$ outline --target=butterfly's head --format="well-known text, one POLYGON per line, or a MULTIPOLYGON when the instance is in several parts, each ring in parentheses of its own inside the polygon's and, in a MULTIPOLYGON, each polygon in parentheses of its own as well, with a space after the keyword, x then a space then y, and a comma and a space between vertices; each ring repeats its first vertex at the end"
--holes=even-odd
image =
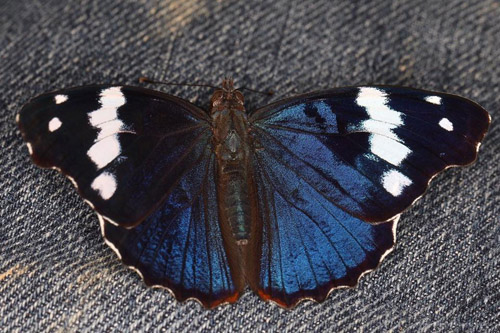
POLYGON ((244 111, 244 98, 242 93, 238 90, 234 88, 234 81, 230 78, 223 79, 221 88, 216 90, 212 96, 211 101, 211 108, 212 112, 227 110, 237 110, 244 111))

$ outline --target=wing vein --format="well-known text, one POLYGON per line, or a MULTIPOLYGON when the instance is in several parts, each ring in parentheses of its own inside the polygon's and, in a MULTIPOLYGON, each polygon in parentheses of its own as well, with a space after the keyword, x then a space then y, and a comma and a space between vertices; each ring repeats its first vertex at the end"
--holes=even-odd
MULTIPOLYGON (((281 164, 289 170, 293 172, 298 178, 300 178, 310 186, 315 189, 315 191, 319 193, 326 199, 331 202, 339 208, 345 211, 344 208, 339 206, 326 196, 313 185, 311 184, 293 168, 287 163, 283 162, 279 159, 274 157, 272 158, 281 164)), ((276 138, 270 134, 264 131, 261 131, 266 135, 267 135, 280 146, 291 155, 302 162, 321 175, 324 180, 326 177, 322 175, 321 171, 317 169, 309 163, 305 161, 292 152, 290 149, 285 146, 276 138)), ((340 191, 348 196, 355 202, 362 206, 362 203, 360 202, 347 191, 335 180, 335 185, 340 191)), ((383 204, 375 200, 370 198, 371 201, 381 208, 384 208, 383 204)), ((371 179, 367 178, 367 176, 361 173, 364 177, 374 185, 375 185, 371 179)), ((339 157, 345 162, 345 161, 340 155, 339 157)), ((273 156, 272 152, 268 153, 273 156)), ((360 173, 356 168, 356 172, 360 173)), ((326 180, 330 183, 333 182, 326 180)), ((349 164, 351 167, 353 165, 349 164)))
MULTIPOLYGON (((180 208, 175 213, 172 218, 168 221, 162 234, 159 240, 159 244, 163 243, 165 237, 169 230, 169 228, 172 224, 183 211, 188 208, 193 206, 194 202, 198 200, 200 195, 203 190, 203 186, 202 186, 191 199, 191 200, 180 208)), ((158 246, 155 250, 153 257, 156 258, 157 255, 161 247, 162 246, 158 246)), ((162 220, 165 213, 165 210, 162 210, 162 220)), ((206 170, 205 174, 205 178, 206 177, 208 173, 206 170)), ((191 169, 190 167, 188 171, 191 169)))
MULTIPOLYGON (((281 242, 281 238, 279 230, 278 221, 276 214, 276 208, 275 201, 273 193, 268 193, 269 198, 269 202, 266 202, 266 206, 270 202, 273 207, 272 214, 274 222, 273 223, 275 231, 278 249, 279 262, 281 282, 282 289, 285 289, 285 282, 283 273, 282 252, 281 242)), ((272 237, 271 232, 271 227, 269 224, 269 237, 272 237)), ((272 258, 270 254, 269 259, 269 265, 271 265, 272 258)), ((263 180, 262 175, 259 175, 262 184, 264 183, 263 180)), ((264 191, 267 192, 267 190, 264 186, 264 191)), ((270 253, 272 248, 270 247, 270 253)), ((271 215, 268 216, 271 218, 271 215)), ((260 171, 263 172, 263 170, 260 171)))
POLYGON ((305 211, 297 206, 286 198, 284 194, 278 189, 270 179, 269 175, 260 167, 261 171, 265 174, 268 181, 278 194, 287 202, 296 209, 304 214, 309 220, 315 224, 328 241, 332 248, 337 254, 339 258, 342 262, 346 269, 346 271, 348 267, 345 262, 343 258, 338 250, 335 245, 324 231, 310 215, 305 211))

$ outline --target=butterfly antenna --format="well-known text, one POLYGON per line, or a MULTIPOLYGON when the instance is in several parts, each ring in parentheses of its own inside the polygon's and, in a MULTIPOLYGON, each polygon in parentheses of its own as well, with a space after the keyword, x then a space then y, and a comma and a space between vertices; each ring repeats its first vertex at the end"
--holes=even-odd
MULTIPOLYGON (((202 83, 198 83, 176 82, 172 82, 158 81, 145 77, 140 77, 139 80, 140 83, 146 83, 157 84, 166 85, 185 86, 206 87, 208 87, 216 89, 220 88, 220 87, 209 84, 202 83)), ((245 87, 241 87, 235 90, 244 90, 256 93, 264 94, 265 95, 271 96, 275 93, 272 90, 264 91, 257 90, 245 87)))
POLYGON ((176 82, 170 82, 158 81, 150 79, 146 77, 140 77, 139 80, 140 83, 148 83, 166 85, 183 86, 204 87, 208 87, 216 89, 220 88, 218 87, 210 84, 200 83, 196 83, 176 82))

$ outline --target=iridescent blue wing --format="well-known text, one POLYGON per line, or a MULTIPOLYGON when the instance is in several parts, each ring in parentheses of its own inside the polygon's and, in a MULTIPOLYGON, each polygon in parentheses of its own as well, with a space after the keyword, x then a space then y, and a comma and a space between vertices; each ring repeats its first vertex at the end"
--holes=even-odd
POLYGON ((259 258, 260 276, 254 287, 263 298, 273 300, 284 306, 291 306, 304 297, 322 301, 333 287, 354 285, 363 272, 374 268, 394 243, 393 224, 401 212, 423 194, 433 176, 447 167, 472 163, 476 158, 479 145, 487 130, 490 121, 487 112, 477 104, 457 96, 407 88, 378 86, 343 88, 300 96, 275 103, 254 112, 250 116, 255 149, 254 166, 260 205, 263 234, 260 249, 254 255, 259 258))
POLYGON ((323 301, 332 289, 340 287, 354 287, 362 274, 376 268, 384 256, 390 252, 395 242, 396 221, 372 225, 350 215, 327 199, 288 168, 284 168, 273 159, 269 159, 260 152, 255 167, 258 175, 257 186, 262 222, 262 239, 256 241, 260 244, 259 251, 255 251, 254 255, 258 262, 255 266, 259 268, 258 280, 250 285, 265 300, 271 300, 284 307, 294 307, 301 299, 313 299, 317 301, 323 301))
POLYGON ((171 289, 179 299, 197 298, 207 306, 221 302, 235 300, 239 294, 240 284, 237 288, 225 253, 217 219, 217 205, 214 193, 212 138, 210 120, 206 113, 188 102, 170 95, 142 88, 110 86, 88 86, 54 92, 37 97, 24 106, 18 117, 18 124, 35 163, 40 166, 56 168, 71 179, 81 195, 97 212, 102 222, 102 228, 110 246, 121 255, 125 263, 138 269, 148 284, 158 284, 171 289), (168 268, 161 265, 168 262, 168 268))
POLYGON ((244 287, 244 283, 237 258, 227 256, 238 251, 228 232, 224 232, 219 225, 215 178, 215 160, 211 151, 207 150, 201 163, 195 167, 188 177, 184 177, 173 189, 172 193, 162 205, 142 223, 133 229, 122 228, 101 220, 101 226, 104 238, 126 265, 132 266, 138 270, 148 286, 164 287, 172 291, 177 299, 181 301, 192 298, 198 300, 206 307, 211 308, 223 303, 236 301, 244 287))

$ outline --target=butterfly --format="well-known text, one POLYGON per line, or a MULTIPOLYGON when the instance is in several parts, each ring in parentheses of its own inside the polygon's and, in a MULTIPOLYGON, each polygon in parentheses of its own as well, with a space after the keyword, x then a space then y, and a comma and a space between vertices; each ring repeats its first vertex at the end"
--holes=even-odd
POLYGON ((376 268, 394 246, 396 225, 401 213, 422 195, 435 175, 448 167, 467 165, 475 161, 478 149, 490 123, 490 116, 479 104, 455 95, 394 86, 368 86, 337 88, 283 99, 251 112, 245 111, 243 94, 235 88, 231 79, 225 79, 212 95, 210 111, 205 111, 183 99, 161 92, 134 86, 97 85, 78 87, 43 94, 29 101, 17 116, 18 125, 34 162, 40 167, 57 169, 71 180, 84 200, 97 212, 104 240, 125 264, 139 273, 147 285, 166 288, 180 301, 195 299, 207 308, 236 301, 248 286, 262 298, 289 309, 305 298, 322 302, 334 288, 355 286, 362 275, 376 268))

